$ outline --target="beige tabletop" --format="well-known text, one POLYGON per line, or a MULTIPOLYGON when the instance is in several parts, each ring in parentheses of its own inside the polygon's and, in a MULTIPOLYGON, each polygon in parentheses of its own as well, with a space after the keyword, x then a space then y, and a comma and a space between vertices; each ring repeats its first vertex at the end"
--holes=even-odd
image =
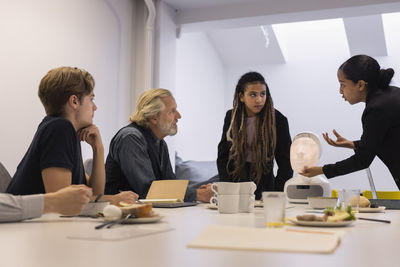
MULTIPOLYGON (((254 213, 220 214, 216 210, 208 209, 206 203, 193 207, 170 209, 155 209, 164 217, 160 223, 133 225, 119 225, 111 229, 94 230, 94 227, 102 222, 98 219, 82 218, 62 218, 54 214, 44 216, 38 219, 16 223, 0 224, 0 240, 1 266, 86 266, 144 266, 186 266, 190 267, 201 266, 243 267, 252 266, 355 266, 396 266, 400 249, 400 211, 387 210, 383 213, 359 214, 365 217, 392 220, 391 224, 380 223, 368 221, 358 221, 347 227, 318 229, 332 231, 345 231, 339 247, 331 254, 289 253, 188 248, 187 244, 196 238, 203 229, 210 225, 219 225, 253 227, 262 227, 263 219, 263 208, 256 208, 254 213), (137 237, 128 237, 132 233, 138 233, 142 231, 159 232, 137 237), (114 236, 121 240, 113 240, 114 236)), ((287 217, 306 212, 307 205, 289 205, 293 208, 287 209, 287 217)), ((311 230, 316 228, 293 226, 284 226, 288 228, 311 230)))

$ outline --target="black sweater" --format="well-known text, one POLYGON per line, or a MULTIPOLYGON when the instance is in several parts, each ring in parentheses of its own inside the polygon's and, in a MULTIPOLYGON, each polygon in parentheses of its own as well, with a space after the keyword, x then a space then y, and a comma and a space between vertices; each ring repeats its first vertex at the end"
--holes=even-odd
POLYGON ((367 95, 366 106, 362 115, 362 120, 363 132, 359 141, 355 141, 355 154, 345 160, 323 166, 323 173, 329 178, 354 172, 369 167, 375 156, 378 156, 389 169, 398 187, 400 188, 400 89, 392 86, 385 90, 378 90, 367 95))
MULTIPOLYGON (((277 136, 276 140, 275 161, 277 162, 278 168, 276 178, 274 175, 273 170, 263 174, 260 182, 257 186, 256 194, 256 198, 259 199, 262 191, 283 191, 283 188, 286 181, 293 176, 293 171, 290 164, 290 152, 291 140, 287 118, 275 108, 276 128, 276 132, 277 136)), ((220 180, 230 182, 234 180, 227 172, 226 167, 228 163, 231 144, 226 138, 226 134, 231 122, 232 110, 230 110, 226 113, 221 140, 218 146, 218 155, 217 164, 220 180)), ((239 181, 248 181, 252 179, 249 176, 245 177, 239 181)), ((233 164, 229 164, 229 170, 231 171, 233 167, 233 164)))

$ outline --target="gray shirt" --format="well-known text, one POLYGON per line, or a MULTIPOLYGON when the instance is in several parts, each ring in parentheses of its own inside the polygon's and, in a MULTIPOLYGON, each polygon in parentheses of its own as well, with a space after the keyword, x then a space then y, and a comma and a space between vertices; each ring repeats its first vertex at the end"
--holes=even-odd
MULTIPOLYGON (((120 130, 113 138, 110 144, 109 153, 106 160, 106 185, 105 194, 115 194, 120 191, 131 190, 139 194, 139 198, 146 198, 147 193, 151 184, 154 180, 169 179, 177 179, 172 169, 169 157, 167 145, 164 140, 158 140, 151 130, 147 130, 149 136, 147 139, 141 131, 132 125, 128 125, 120 130), (153 151, 155 155, 152 156, 149 151, 153 151)), ((188 189, 185 197, 185 201, 196 201, 196 189, 188 189)))
POLYGON ((31 195, 21 196, 17 196, 9 194, 0 194, 0 222, 13 222, 38 217, 42 215, 44 207, 44 198, 42 194, 31 195))

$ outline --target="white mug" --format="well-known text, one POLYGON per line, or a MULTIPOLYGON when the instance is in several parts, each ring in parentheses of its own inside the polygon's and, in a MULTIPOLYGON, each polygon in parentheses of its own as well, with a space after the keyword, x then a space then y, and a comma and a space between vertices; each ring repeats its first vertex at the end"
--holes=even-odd
POLYGON ((214 196, 210 199, 210 203, 213 204, 217 204, 219 213, 238 213, 239 211, 239 195, 224 195, 218 194, 220 195, 214 196))
POLYGON ((241 194, 240 196, 239 194, 239 212, 253 212, 254 208, 255 196, 254 194, 248 195, 241 194))
POLYGON ((240 182, 240 189, 239 194, 252 195, 256 191, 257 187, 255 183, 253 182, 240 182))
POLYGON ((215 195, 211 197, 209 201, 210 203, 210 204, 214 205, 218 205, 218 202, 217 195, 215 195))
POLYGON ((216 194, 227 195, 238 195, 240 190, 240 183, 226 182, 220 182, 216 183, 213 183, 211 186, 212 191, 216 194))

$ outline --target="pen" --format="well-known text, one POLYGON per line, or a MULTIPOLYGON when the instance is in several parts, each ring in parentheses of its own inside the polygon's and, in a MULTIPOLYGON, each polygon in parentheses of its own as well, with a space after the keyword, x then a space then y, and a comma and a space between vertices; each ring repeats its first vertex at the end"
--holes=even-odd
POLYGON ((364 220, 379 222, 387 223, 391 223, 391 221, 389 220, 373 219, 369 218, 365 218, 357 217, 357 219, 364 220))
POLYGON ((101 194, 99 194, 94 201, 94 202, 98 202, 103 195, 101 194))

